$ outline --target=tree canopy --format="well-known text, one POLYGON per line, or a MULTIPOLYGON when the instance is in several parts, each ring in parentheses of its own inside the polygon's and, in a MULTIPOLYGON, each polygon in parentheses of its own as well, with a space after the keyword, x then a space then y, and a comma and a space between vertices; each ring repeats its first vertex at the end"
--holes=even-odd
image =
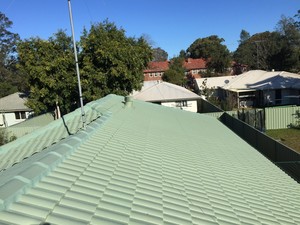
POLYGON ((207 67, 208 65, 208 69, 216 73, 222 73, 226 72, 227 68, 229 67, 231 58, 230 57, 230 53, 226 46, 221 43, 224 42, 224 39, 220 38, 216 35, 213 35, 205 38, 200 38, 196 40, 191 44, 187 50, 187 53, 193 58, 204 58, 209 61, 208 62, 207 67))
POLYGON ((30 88, 30 94, 28 100, 27 105, 37 113, 53 110, 55 109, 57 105, 60 106, 62 113, 66 113, 72 110, 76 105, 76 100, 78 103, 78 96, 77 91, 74 61, 71 38, 63 31, 58 31, 55 35, 47 40, 43 40, 39 38, 31 38, 23 41, 18 45, 19 61, 18 68, 24 73, 28 74, 28 81, 30 88))
POLYGON ((2 97, 13 93, 17 91, 23 87, 24 82, 22 78, 18 72, 16 68, 17 57, 16 56, 16 46, 19 39, 19 35, 10 31, 13 24, 6 15, 0 12, 0 97, 2 97))
MULTIPOLYGON (((81 78, 82 93, 85 103, 102 97, 108 94, 113 93, 121 95, 127 95, 134 90, 140 90, 143 79, 143 70, 151 59, 152 52, 150 47, 143 38, 137 38, 126 37, 124 29, 119 29, 112 23, 106 21, 92 25, 89 31, 84 30, 79 45, 80 50, 78 55, 81 78)), ((28 101, 28 106, 38 113, 45 111, 52 110, 59 105, 63 114, 71 111, 73 108, 78 106, 79 99, 72 43, 71 39, 64 31, 60 31, 46 41, 39 38, 32 38, 23 41, 18 45, 19 59, 19 69, 28 75, 28 81, 30 85, 30 93, 28 101)))
MULTIPOLYGON (((240 43, 237 49, 234 53, 234 60, 240 63, 248 65, 249 69, 277 70, 281 70, 293 72, 299 72, 300 68, 300 28, 299 23, 292 18, 282 16, 279 22, 277 23, 276 30, 272 32, 267 31, 265 32, 255 34, 251 36, 248 32, 242 30, 240 37, 241 37, 240 43)), ((300 18, 298 14, 294 17, 300 18)))
POLYGON ((111 93, 122 95, 127 95, 134 90, 140 90, 143 80, 143 70, 152 58, 152 51, 145 39, 141 37, 139 38, 126 37, 124 29, 118 29, 115 24, 107 21, 103 21, 105 22, 92 25, 89 32, 85 31, 81 39, 81 48, 80 57, 82 72, 82 82, 83 94, 87 101, 95 100, 111 93))
POLYGON ((168 70, 163 73, 162 79, 167 82, 182 86, 185 82, 185 70, 183 66, 183 62, 184 58, 180 57, 176 57, 171 60, 170 65, 168 70))
POLYGON ((164 50, 159 47, 158 48, 154 48, 152 49, 153 53, 153 60, 151 61, 166 61, 168 58, 168 53, 164 50))

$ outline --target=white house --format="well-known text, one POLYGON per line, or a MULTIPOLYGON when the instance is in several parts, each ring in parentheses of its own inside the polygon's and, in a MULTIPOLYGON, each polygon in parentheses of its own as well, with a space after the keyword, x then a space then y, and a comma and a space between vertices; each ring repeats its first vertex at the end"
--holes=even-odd
POLYGON ((183 87, 173 84, 167 82, 159 81, 145 81, 141 91, 135 91, 132 95, 134 99, 136 99, 159 104, 169 107, 179 108, 186 111, 197 112, 198 108, 197 104, 197 100, 201 98, 200 96, 190 91, 183 87))
POLYGON ((6 127, 22 122, 30 117, 33 113, 32 109, 31 109, 24 105, 27 99, 25 94, 20 92, 16 92, 16 93, 0 98, 0 127, 6 127))
POLYGON ((222 87, 224 96, 234 96, 236 100, 239 107, 257 106, 261 107, 265 106, 286 105, 300 105, 300 75, 283 71, 274 71, 270 72, 261 70, 253 70, 247 72, 232 79, 228 83, 222 87))
POLYGON ((208 97, 204 95, 203 95, 205 91, 205 89, 210 89, 211 91, 211 95, 213 95, 217 96, 218 94, 218 90, 219 88, 224 86, 237 76, 221 76, 219 77, 215 77, 197 78, 195 80, 195 87, 198 92, 202 95, 204 96, 201 97, 208 97))

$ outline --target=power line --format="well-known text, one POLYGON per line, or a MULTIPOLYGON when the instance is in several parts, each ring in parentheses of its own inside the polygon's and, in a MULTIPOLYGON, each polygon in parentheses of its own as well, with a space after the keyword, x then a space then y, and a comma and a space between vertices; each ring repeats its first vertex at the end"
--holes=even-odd
POLYGON ((4 11, 4 13, 9 10, 15 1, 16 0, 12 0, 11 2, 4 11))

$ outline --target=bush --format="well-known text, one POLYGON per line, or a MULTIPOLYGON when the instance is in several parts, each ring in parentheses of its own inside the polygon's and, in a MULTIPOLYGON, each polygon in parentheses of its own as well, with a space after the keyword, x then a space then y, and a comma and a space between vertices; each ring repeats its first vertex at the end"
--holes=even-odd
POLYGON ((5 131, 7 130, 1 129, 0 130, 0 146, 8 143, 17 139, 18 138, 14 135, 10 137, 9 136, 7 132, 5 131))
POLYGON ((292 115, 294 115, 296 119, 296 123, 294 124, 291 123, 289 126, 290 128, 299 129, 300 129, 300 111, 298 110, 296 110, 295 114, 292 115))

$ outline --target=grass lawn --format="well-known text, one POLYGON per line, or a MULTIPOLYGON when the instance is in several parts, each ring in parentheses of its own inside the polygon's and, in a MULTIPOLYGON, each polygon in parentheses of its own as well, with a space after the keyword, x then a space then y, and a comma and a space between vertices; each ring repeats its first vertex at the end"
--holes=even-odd
POLYGON ((270 130, 266 131, 266 134, 274 139, 291 148, 300 153, 300 129, 280 129, 276 130, 270 130))

